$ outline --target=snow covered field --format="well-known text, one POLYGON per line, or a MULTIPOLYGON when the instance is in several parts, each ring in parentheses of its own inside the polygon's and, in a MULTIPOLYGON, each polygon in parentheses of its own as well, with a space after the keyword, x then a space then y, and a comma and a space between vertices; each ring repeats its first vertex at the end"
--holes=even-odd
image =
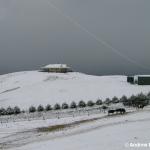
POLYGON ((100 98, 104 99, 108 97, 111 98, 115 96, 121 97, 123 95, 129 96, 133 94, 137 94, 141 92, 146 93, 150 91, 150 86, 146 86, 132 85, 126 82, 126 76, 93 76, 75 72, 63 74, 61 73, 47 73, 35 71, 28 71, 24 72, 20 72, 3 75, 0 76, 0 106, 7 107, 8 105, 13 106, 17 105, 23 108, 27 108, 32 105, 36 106, 40 104, 44 105, 49 104, 53 105, 57 102, 59 103, 75 101, 77 102, 81 100, 86 100, 84 101, 92 100, 96 100, 100 98))
MULTIPOLYGON (((83 109, 85 111, 74 110, 61 110, 59 113, 54 111, 46 112, 40 114, 36 113, 30 114, 25 113, 17 116, 0 116, 0 149, 23 150, 47 150, 51 149, 58 150, 98 150, 102 149, 109 150, 120 150, 131 149, 128 144, 133 143, 142 143, 149 144, 150 135, 150 107, 147 107, 139 111, 132 108, 126 108, 128 113, 124 115, 119 115, 109 116, 105 113, 95 106, 91 111, 83 109), (67 111, 69 112, 62 112, 67 111)), ((45 105, 49 104, 53 105, 58 102, 60 104, 64 102, 70 103, 73 101, 77 102, 81 100, 87 101, 90 100, 96 101, 99 97, 103 100, 108 97, 111 98, 115 96, 120 97, 124 95, 129 96, 133 94, 137 94, 141 92, 146 93, 150 92, 150 86, 146 86, 132 85, 126 82, 126 76, 93 76, 75 72, 63 74, 57 73, 49 73, 34 71, 13 73, 0 76, 0 106, 5 107, 18 105, 20 108, 25 109, 32 105, 36 106, 40 104, 45 105)), ((114 105, 110 107, 116 107, 116 103, 114 105)), ((137 149, 143 149, 142 147, 137 149)))
MULTIPOLYGON (((60 150, 58 149, 65 150, 77 150, 75 149, 84 150, 97 150, 101 149, 110 150, 110 149, 115 150, 123 150, 127 149, 127 143, 149 143, 150 127, 150 108, 148 107, 143 110, 135 111, 135 110, 131 113, 123 115, 119 115, 109 116, 105 113, 100 113, 95 115, 87 116, 72 117, 66 118, 56 119, 40 120, 26 121, 16 122, 0 125, 0 149, 25 150, 47 150, 51 149, 60 150), (49 127, 54 125, 69 124, 71 123, 73 125, 56 131, 44 132, 39 132, 38 129, 40 127, 49 127), (88 122, 84 122, 83 120, 89 120, 88 122)), ((142 147, 137 149, 143 149, 142 147)))
POLYGON ((108 119, 101 120, 93 123, 92 127, 91 125, 91 130, 86 132, 87 133, 81 133, 83 132, 74 135, 63 137, 52 140, 43 141, 35 143, 19 148, 17 149, 26 150, 30 150, 28 149, 37 150, 48 150, 51 148, 57 150, 61 149, 62 150, 118 150, 137 149, 139 150, 144 149, 148 149, 150 148, 148 145, 146 148, 142 147, 138 148, 139 147, 129 147, 129 145, 127 144, 136 143, 134 144, 140 143, 149 144, 150 140, 149 136, 150 134, 150 120, 149 113, 143 113, 141 114, 131 115, 131 116, 120 118, 108 119))

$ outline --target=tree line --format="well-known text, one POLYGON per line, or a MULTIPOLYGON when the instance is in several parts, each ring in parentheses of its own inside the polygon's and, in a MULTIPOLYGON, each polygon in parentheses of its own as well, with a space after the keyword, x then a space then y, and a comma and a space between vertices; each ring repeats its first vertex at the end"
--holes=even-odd
MULTIPOLYGON (((120 102, 124 104, 124 106, 138 107, 142 106, 143 107, 149 104, 150 98, 150 92, 146 95, 142 93, 141 93, 137 95, 133 95, 129 97, 125 96, 120 97, 122 98, 113 97, 112 99, 106 98, 105 101, 103 101, 100 99, 99 99, 95 102, 91 100, 89 100, 86 104, 86 102, 82 100, 77 103, 74 101, 72 101, 70 105, 65 102, 61 105, 58 103, 56 103, 53 107, 49 104, 47 104, 44 108, 44 106, 40 104, 38 107, 32 106, 29 107, 28 112, 30 113, 39 112, 55 110, 66 109, 84 108, 85 107, 92 107, 96 105, 102 105, 103 103, 103 109, 107 109, 107 105, 108 106, 112 104, 115 104, 120 102)), ((15 115, 26 112, 22 110, 17 106, 16 106, 13 108, 9 106, 9 107, 5 109, 6 108, 0 108, 0 116, 5 115, 15 115)))

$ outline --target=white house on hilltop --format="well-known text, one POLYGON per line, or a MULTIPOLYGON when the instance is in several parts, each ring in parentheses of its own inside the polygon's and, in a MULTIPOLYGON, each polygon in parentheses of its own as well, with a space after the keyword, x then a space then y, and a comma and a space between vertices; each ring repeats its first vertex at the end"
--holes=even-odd
POLYGON ((45 72, 49 72, 62 73, 72 72, 72 69, 71 68, 66 65, 68 64, 51 64, 47 65, 41 68, 41 70, 45 72))

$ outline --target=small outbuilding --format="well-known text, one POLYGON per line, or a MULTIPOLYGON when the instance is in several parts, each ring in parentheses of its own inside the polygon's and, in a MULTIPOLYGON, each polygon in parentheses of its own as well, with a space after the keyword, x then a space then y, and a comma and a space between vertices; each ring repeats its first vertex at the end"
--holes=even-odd
POLYGON ((72 72, 72 69, 65 64, 51 64, 47 65, 41 68, 42 71, 45 72, 49 72, 62 73, 72 72))
POLYGON ((128 76, 127 78, 127 82, 134 84, 134 76, 128 76))
POLYGON ((131 83, 132 84, 145 85, 150 85, 150 75, 137 75, 135 76, 128 76, 127 78, 127 82, 131 83))
POLYGON ((139 76, 138 77, 138 85, 150 85, 150 75, 141 75, 139 76))

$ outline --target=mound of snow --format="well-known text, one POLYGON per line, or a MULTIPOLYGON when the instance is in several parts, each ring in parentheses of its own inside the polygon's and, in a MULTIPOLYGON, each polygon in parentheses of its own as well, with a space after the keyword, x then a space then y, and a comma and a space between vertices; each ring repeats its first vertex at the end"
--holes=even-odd
POLYGON ((66 74, 60 73, 50 73, 34 71, 27 71, 25 72, 20 72, 3 75, 0 76, 0 106, 4 107, 17 105, 23 108, 27 108, 32 105, 36 106, 40 104, 44 105, 49 104, 53 105, 58 102, 59 103, 75 101, 77 102, 81 100, 86 100, 84 101, 92 100, 96 100, 99 98, 104 99, 108 97, 111 98, 115 96, 120 97, 123 95, 129 96, 133 94, 137 94, 141 92, 146 93, 150 91, 150 86, 146 86, 132 85, 126 82, 126 76, 93 76, 75 72, 65 73, 66 74))

